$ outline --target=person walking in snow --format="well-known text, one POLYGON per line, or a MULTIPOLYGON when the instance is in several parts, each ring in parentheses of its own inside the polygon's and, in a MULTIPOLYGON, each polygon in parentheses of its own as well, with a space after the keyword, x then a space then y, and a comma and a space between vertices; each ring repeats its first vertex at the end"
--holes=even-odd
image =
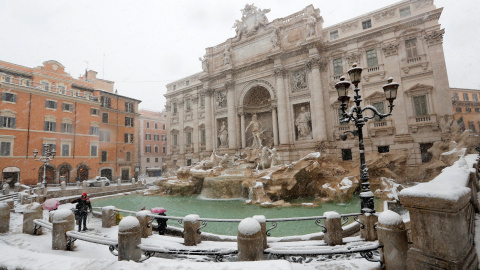
MULTIPOLYGON (((167 224, 168 219, 164 218, 156 218, 157 224, 158 222, 158 227, 159 235, 165 235, 167 224)), ((166 216, 166 214, 164 213, 159 213, 158 215, 162 216, 166 216)))
POLYGON ((82 221, 83 223, 83 231, 87 231, 86 223, 88 211, 92 212, 92 207, 88 197, 87 193, 83 193, 81 197, 72 201, 72 203, 77 203, 76 209, 79 217, 79 221, 78 225, 79 225, 78 230, 80 233, 82 226, 82 221))

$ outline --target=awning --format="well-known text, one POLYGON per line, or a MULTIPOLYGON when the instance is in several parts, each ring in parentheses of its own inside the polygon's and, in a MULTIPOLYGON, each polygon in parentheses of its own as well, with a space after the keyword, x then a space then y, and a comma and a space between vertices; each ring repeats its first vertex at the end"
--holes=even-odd
POLYGON ((146 170, 149 171, 154 171, 161 170, 161 168, 159 167, 147 167, 146 170))
POLYGON ((20 169, 17 167, 7 167, 3 169, 3 172, 20 172, 20 169))

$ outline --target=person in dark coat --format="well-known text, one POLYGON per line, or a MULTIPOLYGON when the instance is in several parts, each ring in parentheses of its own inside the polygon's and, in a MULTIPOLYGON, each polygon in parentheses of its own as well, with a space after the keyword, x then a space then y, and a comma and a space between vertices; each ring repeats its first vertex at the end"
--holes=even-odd
MULTIPOLYGON (((159 235, 165 235, 167 224, 168 219, 164 218, 156 218, 157 224, 158 222, 158 227, 159 235)), ((162 216, 166 216, 166 214, 164 213, 159 213, 158 215, 162 216)))
POLYGON ((76 207, 79 218, 78 229, 79 233, 81 231, 82 223, 83 221, 83 231, 87 231, 86 222, 88 211, 92 212, 92 207, 88 197, 87 193, 83 193, 81 197, 78 199, 73 200, 72 203, 77 203, 76 207))

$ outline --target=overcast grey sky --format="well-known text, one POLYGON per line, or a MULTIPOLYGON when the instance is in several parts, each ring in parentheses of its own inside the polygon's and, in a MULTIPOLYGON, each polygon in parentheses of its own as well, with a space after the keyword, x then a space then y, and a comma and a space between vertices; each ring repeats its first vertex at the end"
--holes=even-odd
MULTIPOLYGON (((0 59, 9 62, 29 67, 39 66, 45 60, 56 60, 63 64, 72 77, 77 78, 87 68, 97 71, 99 77, 114 81, 119 94, 142 100, 140 108, 161 111, 164 107, 167 83, 201 71, 201 64, 197 58, 204 55, 205 48, 214 46, 236 35, 232 27, 236 19, 241 19, 241 10, 247 2, 263 9, 271 9, 267 16, 270 21, 299 11, 310 4, 319 9, 324 21, 324 27, 332 25, 397 2, 393 0, 269 0, 244 1, 208 0, 203 1, 189 0, 160 1, 144 0, 127 1, 119 0, 100 1, 96 0, 69 1, 59 0, 39 1, 29 0, 0 0, 0 23, 2 30, 0 45, 0 59)), ((480 89, 480 77, 474 73, 480 70, 480 54, 477 47, 479 43, 480 7, 478 0, 437 0, 434 5, 445 8, 439 21, 445 29, 444 44, 450 87, 480 89)))

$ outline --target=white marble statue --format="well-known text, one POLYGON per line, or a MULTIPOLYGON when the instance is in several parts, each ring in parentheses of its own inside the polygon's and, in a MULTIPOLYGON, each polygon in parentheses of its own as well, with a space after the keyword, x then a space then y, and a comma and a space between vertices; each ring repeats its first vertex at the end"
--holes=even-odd
POLYGON ((315 30, 316 18, 311 15, 309 15, 304 18, 304 19, 306 22, 306 28, 307 26, 306 33, 306 37, 310 37, 315 36, 315 30))
POLYGON ((264 170, 270 167, 270 163, 269 150, 267 147, 263 147, 262 150, 260 158, 260 165, 262 169, 263 170, 264 170))
POLYGON ((224 52, 224 56, 223 61, 224 65, 228 65, 231 64, 231 54, 230 49, 229 47, 225 47, 224 52))
POLYGON ((208 72, 208 61, 206 57, 199 57, 199 59, 202 63, 202 69, 204 72, 208 72))
POLYGON ((271 154, 270 160, 271 158, 271 163, 270 167, 279 166, 277 165, 282 165, 282 161, 280 156, 276 149, 274 147, 273 149, 269 150, 271 154))
POLYGON ((227 146, 228 144, 228 132, 227 128, 225 124, 225 120, 224 122, 223 120, 222 125, 219 131, 220 146, 227 146))
POLYGON ((309 125, 307 124, 310 120, 310 113, 304 109, 306 108, 302 106, 299 114, 295 120, 295 124, 297 128, 298 132, 298 139, 309 138, 311 138, 311 130, 309 125))
POLYGON ((263 132, 262 129, 262 125, 257 119, 257 115, 254 114, 251 121, 246 128, 245 131, 246 132, 248 131, 251 126, 252 137, 253 137, 252 143, 250 147, 254 149, 256 149, 261 148, 262 144, 262 141, 261 136, 263 132))

